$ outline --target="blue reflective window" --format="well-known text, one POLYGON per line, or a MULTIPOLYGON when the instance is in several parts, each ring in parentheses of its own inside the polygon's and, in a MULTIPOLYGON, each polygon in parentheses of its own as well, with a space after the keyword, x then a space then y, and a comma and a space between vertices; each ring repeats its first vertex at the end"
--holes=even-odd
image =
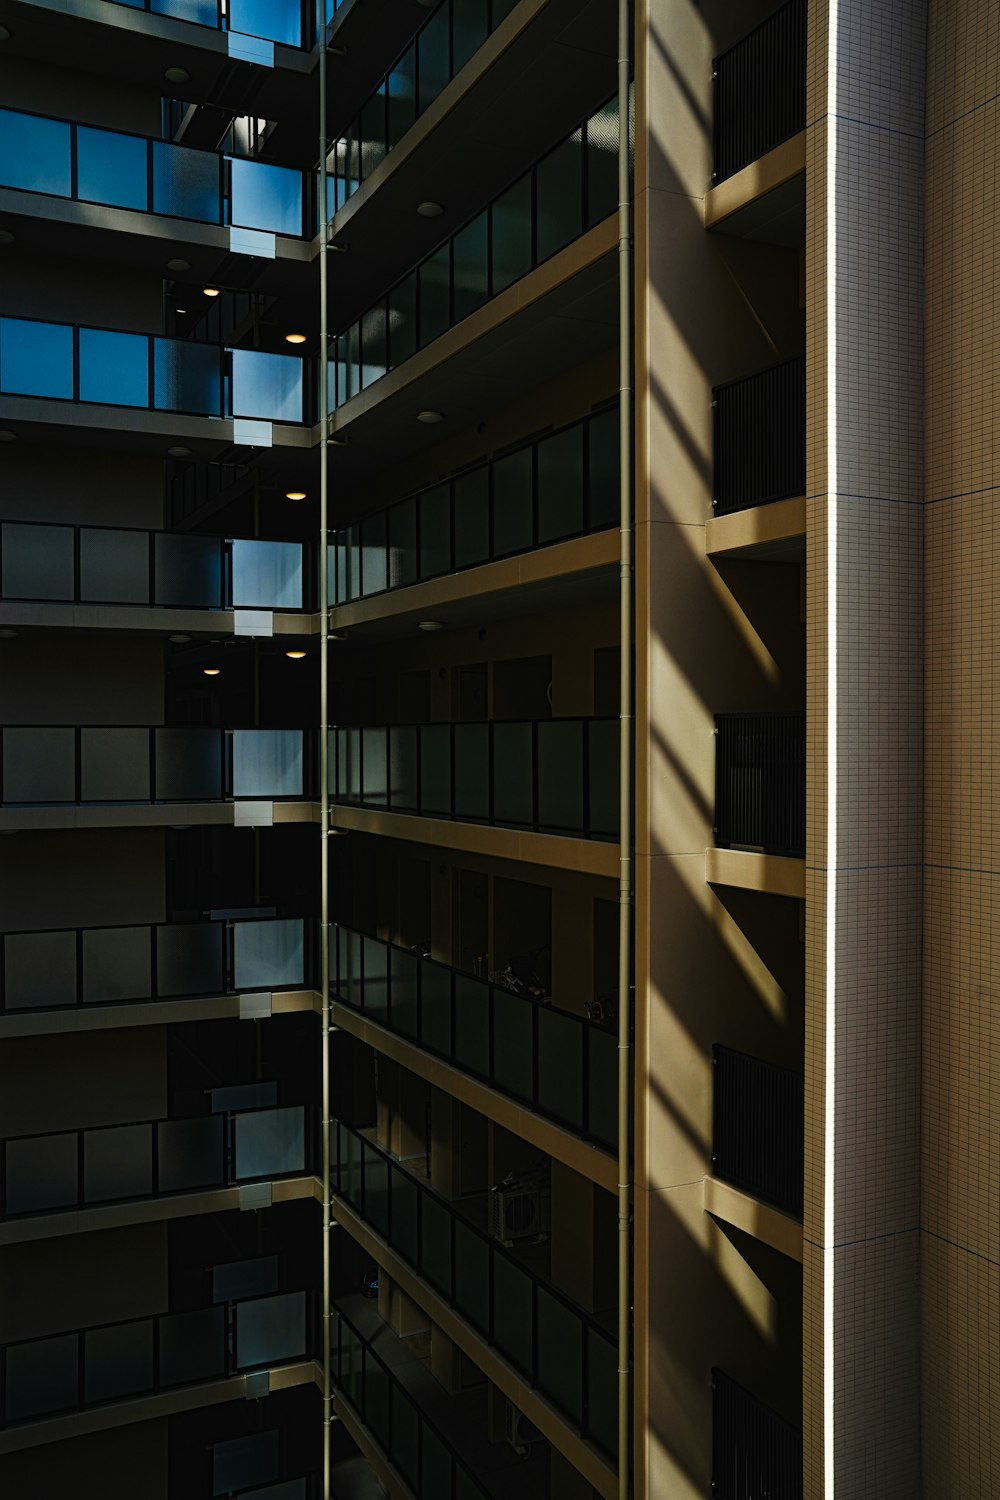
POLYGON ((292 46, 302 46, 301 17, 301 8, 297 0, 229 0, 229 30, 263 38, 279 43, 292 46))
POLYGON ((302 175, 296 170, 237 158, 231 158, 231 199, 230 218, 233 225, 270 232, 301 236, 303 229, 302 175))
POLYGON ((63 196, 71 195, 71 165, 70 126, 65 123, 0 109, 0 182, 3 186, 63 196))
POLYGON ((148 338, 143 335, 81 328, 79 335, 79 400, 134 407, 147 407, 149 403, 148 362, 148 338))
POLYGON ((85 201, 145 211, 148 207, 147 176, 147 141, 135 137, 79 126, 77 130, 77 196, 85 201))
POLYGON ((150 0, 150 8, 154 13, 166 15, 208 26, 219 27, 219 0, 150 0))
POLYGON ((43 396, 73 399, 73 328, 64 325, 4 318, 0 320, 0 389, 6 394, 43 396))
POLYGON ((157 338, 154 342, 154 406, 159 409, 217 416, 221 415, 221 372, 219 350, 213 347, 190 342, 157 338))
POLYGON ((234 417, 258 418, 278 422, 301 422, 303 418, 303 363, 301 359, 251 350, 233 350, 232 354, 233 368, 232 393, 232 413, 234 417))
POLYGON ((153 212, 213 223, 221 222, 221 159, 213 153, 198 151, 168 143, 153 142, 153 212))

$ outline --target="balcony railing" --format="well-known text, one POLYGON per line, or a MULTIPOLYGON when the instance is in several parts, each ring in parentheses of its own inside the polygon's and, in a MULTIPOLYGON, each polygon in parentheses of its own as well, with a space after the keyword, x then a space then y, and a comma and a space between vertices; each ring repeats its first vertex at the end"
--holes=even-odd
POLYGON ((618 525, 619 517, 618 410, 612 408, 562 429, 395 504, 336 534, 330 564, 330 599, 339 605, 618 525))
POLYGON ((448 1202, 409 1174, 386 1153, 352 1128, 335 1121, 331 1145, 335 1164, 335 1193, 347 1201, 426 1282, 572 1424, 582 1437, 592 1440, 612 1459, 618 1442, 613 1394, 616 1386, 617 1348, 598 1323, 448 1202))
POLYGON ((7 1219, 80 1209, 198 1191, 219 1190, 249 1182, 299 1176, 308 1170, 311 1146, 305 1106, 265 1107, 277 1099, 277 1084, 227 1086, 209 1091, 208 1105, 215 1112, 189 1117, 150 1120, 4 1139, 1 1152, 0 1215, 7 1219), (241 1110, 240 1102, 257 1105, 241 1110))
POLYGON ((617 1032, 528 995, 521 995, 382 940, 336 925, 331 928, 330 968, 336 999, 378 1024, 552 1120, 609 1149, 617 1145, 617 1032))
POLYGON ((309 574, 302 543, 243 539, 109 527, 9 521, 0 523, 0 599, 6 601, 212 609, 256 608, 283 611, 302 611, 312 603, 308 594, 309 574))
POLYGON ((713 1047, 713 1170, 715 1175, 792 1215, 802 1217, 804 1184, 804 1076, 719 1045, 713 1047))
POLYGON ((803 1500, 803 1435, 717 1367, 712 1371, 713 1389, 713 1473, 712 1492, 717 1500, 803 1500))
POLYGON ((724 180, 805 128, 806 122, 806 0, 791 0, 715 60, 714 148, 715 180, 724 180))
POLYGON ((334 341, 335 377, 329 381, 331 407, 341 405, 370 386, 615 211, 617 200, 618 107, 615 98, 583 122, 576 130, 396 285, 334 341))
POLYGON ((352 196, 514 8, 516 0, 442 0, 379 83, 341 138, 334 142, 331 159, 328 216, 336 211, 352 196))
POLYGON ((311 1294, 301 1291, 221 1303, 203 1308, 94 1326, 57 1335, 10 1343, 0 1348, 0 1415, 4 1426, 229 1378, 243 1372, 302 1360, 309 1355, 315 1318, 311 1294))
POLYGON ((389 1366, 379 1357, 343 1311, 334 1306, 331 1318, 331 1375, 334 1386, 348 1402, 395 1468, 401 1473, 416 1500, 491 1500, 490 1492, 481 1485, 471 1469, 456 1456, 453 1445, 430 1420, 389 1366))
POLYGON ((714 506, 717 514, 726 514, 806 493, 806 380, 804 355, 716 388, 714 392, 714 506))
POLYGON ((597 839, 618 838, 619 724, 618 719, 566 719, 527 721, 401 725, 388 728, 341 728, 331 731, 330 790, 335 802, 373 809, 597 839))
POLYGON ((202 727, 96 726, 51 726, 10 726, 0 729, 0 803, 3 807, 113 805, 252 799, 295 800, 309 795, 312 766, 306 765, 313 739, 297 729, 226 730, 202 727))
POLYGON ((303 172, 240 156, 228 156, 123 132, 106 130, 26 112, 0 109, 0 186, 87 203, 217 225, 227 225, 301 238, 309 233, 307 179, 303 172))
POLYGON ((246 920, 131 925, 60 930, 8 932, 0 934, 0 1014, 183 999, 301 988, 312 980, 312 926, 302 919, 257 918, 246 920))
POLYGON ((745 848, 781 856, 804 857, 806 799, 805 715, 790 714, 729 714, 716 716, 716 791, 715 840, 718 847, 745 848))
POLYGON ((129 332, 2 316, 0 320, 0 395, 34 397, 217 418, 244 418, 299 425, 311 419, 304 362, 299 358, 249 349, 220 348, 214 345, 129 332))
POLYGON ((296 1442, 287 1441, 293 1430, 287 1427, 266 1427, 241 1436, 214 1442, 208 1447, 206 1455, 208 1462, 201 1465, 201 1480, 192 1491, 189 1482, 184 1489, 186 1500, 217 1500, 229 1496, 234 1500, 321 1500, 320 1475, 314 1471, 303 1475, 298 1472, 309 1463, 296 1442), (296 1476, 281 1478, 290 1472, 296 1476))

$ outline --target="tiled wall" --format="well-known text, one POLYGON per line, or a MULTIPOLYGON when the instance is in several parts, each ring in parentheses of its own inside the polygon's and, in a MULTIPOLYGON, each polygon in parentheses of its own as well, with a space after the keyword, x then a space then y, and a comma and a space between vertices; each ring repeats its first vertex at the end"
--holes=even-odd
POLYGON ((810 1500, 911 1500, 919 1494, 918 1397, 920 950, 922 831, 923 514, 922 391, 922 201, 925 0, 815 0, 810 4, 807 208, 809 467, 808 546, 808 746, 809 844, 807 855, 805 1334, 804 1418, 806 1493, 810 1500))
POLYGON ((926 732, 922 1139, 922 1414, 924 1493, 928 1500, 981 1500, 1000 1495, 1000 1064, 1000 1015, 992 990, 1000 964, 1000 853, 997 817, 1000 779, 996 732, 1000 557, 996 547, 1000 449, 995 436, 1000 298, 996 251, 1000 215, 995 190, 1000 122, 1000 9, 994 0, 929 0, 926 171, 926 732))

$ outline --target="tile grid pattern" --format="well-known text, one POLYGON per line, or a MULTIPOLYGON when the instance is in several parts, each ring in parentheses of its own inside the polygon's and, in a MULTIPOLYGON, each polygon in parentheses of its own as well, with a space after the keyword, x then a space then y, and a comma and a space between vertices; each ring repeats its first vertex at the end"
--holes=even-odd
POLYGON ((1000 966, 1000 847, 1000 770, 994 745, 997 713, 996 662, 1000 624, 1000 539, 994 519, 1000 497, 1000 463, 995 394, 1000 380, 997 173, 1000 166, 1000 9, 993 0, 929 0, 926 183, 926 728, 922 1127, 921 1289, 923 1478, 927 1500, 992 1500, 1000 1495, 1000 1014, 992 999, 1000 966))
POLYGON ((923 524, 922 395, 924 0, 814 0, 810 7, 807 204, 809 490, 808 515, 808 759, 805 1304, 805 1493, 812 1500, 910 1500, 919 1493, 918 1314, 920 979, 922 819, 923 524), (828 847, 830 754, 836 764, 834 847, 828 847))

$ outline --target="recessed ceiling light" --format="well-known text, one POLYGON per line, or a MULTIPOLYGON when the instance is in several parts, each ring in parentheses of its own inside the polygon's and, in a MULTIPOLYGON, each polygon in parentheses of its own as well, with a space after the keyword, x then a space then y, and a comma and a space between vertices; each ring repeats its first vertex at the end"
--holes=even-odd
POLYGON ((9 430, 0 430, 0 442, 11 442, 15 440, 16 434, 9 430))
POLYGON ((187 70, 178 66, 172 66, 165 70, 164 76, 167 81, 175 83, 184 83, 189 81, 190 75, 187 70))
POLYGON ((426 218, 435 218, 441 216, 444 210, 441 203, 431 200, 426 200, 417 205, 417 214, 426 218))
POLYGON ((418 628, 423 631, 430 633, 437 632, 445 629, 444 622, 436 620, 424 620, 419 622, 418 628))
POLYGON ((306 656, 306 652, 303 650, 290 650, 285 653, 288 658, 295 660, 301 659, 306 656))
POLYGON ((192 639, 188 634, 171 634, 168 639, 175 644, 182 644, 187 643, 192 639))
POLYGON ((0 229, 0 244, 9 244, 14 242, 15 236, 12 232, 6 229, 0 229))
POLYGON ((207 667, 202 669, 203 670, 203 674, 212 677, 220 675, 221 669, 217 667, 207 667))
POLYGON ((285 498, 290 501, 301 501, 307 499, 307 492, 300 490, 290 490, 285 493, 285 498))
POLYGON ((301 344, 306 342, 306 335, 299 332, 293 332, 285 335, 285 341, 291 344, 301 344))
POLYGON ((175 309, 176 314, 182 315, 187 313, 187 308, 178 306, 175 309))
POLYGON ((0 639, 7 639, 14 638, 17 634, 16 630, 5 627, 0 629, 0 639))
POLYGON ((167 269, 171 271, 181 273, 191 270, 190 262, 182 258, 173 258, 166 263, 167 269))
POLYGON ((168 456, 175 458, 185 458, 191 456, 191 450, 187 447, 179 445, 169 447, 167 451, 168 456))
POLYGON ((443 420, 444 413, 436 410, 422 410, 417 415, 417 420, 424 424, 431 425, 439 423, 443 420))
POLYGON ((207 286, 203 288, 203 293, 206 297, 213 298, 220 296, 220 289, 213 287, 207 286))

